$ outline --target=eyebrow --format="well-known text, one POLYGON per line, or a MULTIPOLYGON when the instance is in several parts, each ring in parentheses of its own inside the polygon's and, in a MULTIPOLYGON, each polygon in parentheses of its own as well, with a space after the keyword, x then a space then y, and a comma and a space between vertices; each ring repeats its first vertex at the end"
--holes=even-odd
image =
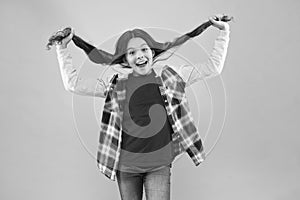
MULTIPOLYGON (((141 47, 145 45, 149 46, 148 45, 147 43, 144 43, 139 46, 141 47)), ((132 47, 131 47, 127 49, 127 51, 131 49, 135 49, 132 47)))

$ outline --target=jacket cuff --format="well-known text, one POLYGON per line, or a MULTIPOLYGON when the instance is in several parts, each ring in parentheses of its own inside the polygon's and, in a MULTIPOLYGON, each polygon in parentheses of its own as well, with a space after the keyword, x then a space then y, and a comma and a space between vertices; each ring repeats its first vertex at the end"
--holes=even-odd
POLYGON ((229 37, 230 31, 230 27, 228 24, 226 25, 224 30, 220 30, 220 32, 219 36, 224 37, 229 37))

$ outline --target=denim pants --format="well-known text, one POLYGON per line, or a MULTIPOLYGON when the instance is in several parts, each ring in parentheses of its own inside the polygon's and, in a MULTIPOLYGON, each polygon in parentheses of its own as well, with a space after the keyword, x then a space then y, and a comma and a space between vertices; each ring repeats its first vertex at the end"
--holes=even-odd
POLYGON ((156 171, 152 171, 143 173, 133 173, 118 171, 117 174, 117 180, 121 197, 122 200, 142 200, 143 194, 143 185, 145 189, 146 200, 170 200, 170 178, 171 174, 170 165, 156 171))

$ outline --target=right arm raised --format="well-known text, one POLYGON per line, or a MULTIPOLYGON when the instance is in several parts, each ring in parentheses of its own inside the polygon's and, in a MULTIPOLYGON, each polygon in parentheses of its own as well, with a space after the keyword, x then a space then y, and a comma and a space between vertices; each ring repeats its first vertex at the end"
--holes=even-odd
POLYGON ((77 69, 73 66, 72 62, 72 58, 69 51, 67 49, 67 44, 73 36, 69 35, 71 36, 69 37, 59 45, 56 45, 57 59, 58 57, 59 66, 64 86, 66 90, 76 94, 82 95, 89 96, 105 97, 105 93, 106 87, 103 81, 103 80, 96 79, 82 78, 80 77, 77 69))
POLYGON ((70 92, 81 95, 90 96, 105 97, 105 93, 106 87, 103 81, 103 80, 88 78, 81 78, 78 73, 78 70, 73 66, 72 62, 72 58, 67 48, 63 48, 60 44, 56 46, 57 58, 58 58, 59 66, 62 78, 65 89, 70 92))

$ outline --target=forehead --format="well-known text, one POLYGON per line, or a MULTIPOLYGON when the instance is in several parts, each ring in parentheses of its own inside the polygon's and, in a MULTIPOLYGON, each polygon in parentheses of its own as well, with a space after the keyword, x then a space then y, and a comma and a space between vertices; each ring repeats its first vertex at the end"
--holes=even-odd
POLYGON ((141 38, 137 37, 135 38, 133 38, 128 41, 127 49, 132 48, 140 48, 142 46, 147 45, 146 41, 141 38))

